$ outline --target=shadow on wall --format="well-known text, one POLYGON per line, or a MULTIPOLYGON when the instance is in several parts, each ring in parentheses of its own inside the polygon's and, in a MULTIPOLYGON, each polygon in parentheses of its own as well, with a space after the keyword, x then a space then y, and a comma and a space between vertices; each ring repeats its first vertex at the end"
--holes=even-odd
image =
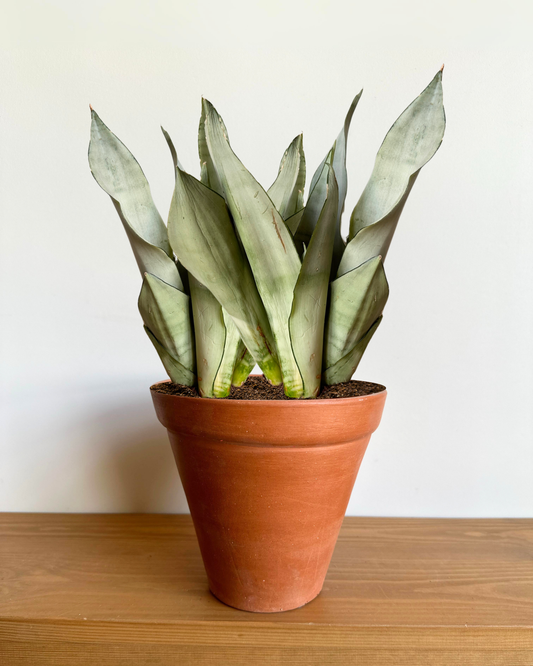
POLYGON ((156 418, 151 400, 145 400, 126 403, 91 418, 91 429, 98 435, 97 458, 92 460, 93 466, 88 476, 99 494, 98 505, 104 505, 103 511, 142 513, 156 512, 165 513, 188 513, 188 507, 166 431, 156 418))

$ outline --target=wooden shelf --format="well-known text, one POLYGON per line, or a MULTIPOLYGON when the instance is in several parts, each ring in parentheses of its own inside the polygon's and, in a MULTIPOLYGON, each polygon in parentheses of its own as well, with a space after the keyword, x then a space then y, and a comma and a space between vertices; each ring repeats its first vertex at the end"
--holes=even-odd
POLYGON ((470 520, 346 518, 322 594, 306 607, 285 613, 268 615, 246 613, 224 606, 209 593, 190 517, 179 515, 0 514, 0 665, 5 666, 136 666, 140 664, 167 666, 315 665, 400 666, 531 666, 533 662, 533 520, 470 520))

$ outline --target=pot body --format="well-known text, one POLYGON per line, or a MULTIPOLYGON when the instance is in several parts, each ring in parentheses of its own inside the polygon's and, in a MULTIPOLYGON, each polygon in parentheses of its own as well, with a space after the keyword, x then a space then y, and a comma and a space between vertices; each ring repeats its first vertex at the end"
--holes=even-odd
POLYGON ((211 591, 218 599, 235 608, 258 612, 278 612, 300 607, 318 595, 322 587, 356 477, 371 434, 379 425, 387 391, 356 398, 300 401, 244 401, 173 396, 151 391, 158 418, 167 429, 197 535, 211 591))

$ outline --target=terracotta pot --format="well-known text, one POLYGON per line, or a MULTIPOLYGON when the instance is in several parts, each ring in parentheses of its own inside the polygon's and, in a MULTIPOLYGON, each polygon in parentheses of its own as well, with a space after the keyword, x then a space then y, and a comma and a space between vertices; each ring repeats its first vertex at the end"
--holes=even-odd
POLYGON ((258 612, 278 612, 297 608, 311 601, 321 590, 356 477, 371 434, 379 425, 387 391, 356 398, 320 400, 269 401, 223 400, 166 395, 151 390, 158 419, 167 429, 197 535, 211 591, 218 599, 235 608, 258 612))

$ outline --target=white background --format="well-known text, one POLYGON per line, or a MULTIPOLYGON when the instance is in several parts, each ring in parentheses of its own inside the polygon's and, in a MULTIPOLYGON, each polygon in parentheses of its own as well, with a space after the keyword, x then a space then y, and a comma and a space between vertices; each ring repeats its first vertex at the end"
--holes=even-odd
POLYGON ((9 511, 182 512, 188 510, 164 431, 155 418, 147 387, 166 375, 144 332, 136 307, 140 278, 124 232, 109 199, 97 186, 88 169, 89 102, 139 159, 165 219, 173 186, 171 163, 159 125, 170 131, 185 167, 197 173, 196 134, 202 94, 223 114, 236 153, 267 188, 274 179, 282 152, 296 134, 303 131, 310 174, 338 133, 353 95, 366 88, 352 123, 348 157, 349 180, 347 219, 370 173, 377 148, 393 121, 445 63, 444 87, 448 127, 442 148, 422 172, 406 206, 385 267, 392 290, 382 323, 355 377, 387 384, 389 395, 382 424, 372 440, 349 506, 350 514, 418 516, 533 516, 533 218, 533 122, 531 8, 530 1, 421 0, 354 2, 312 0, 226 1, 117 0, 113 1, 21 0, 3 4, 0 32, 1 124, 0 134, 2 442, 0 472, 0 509, 9 511))

